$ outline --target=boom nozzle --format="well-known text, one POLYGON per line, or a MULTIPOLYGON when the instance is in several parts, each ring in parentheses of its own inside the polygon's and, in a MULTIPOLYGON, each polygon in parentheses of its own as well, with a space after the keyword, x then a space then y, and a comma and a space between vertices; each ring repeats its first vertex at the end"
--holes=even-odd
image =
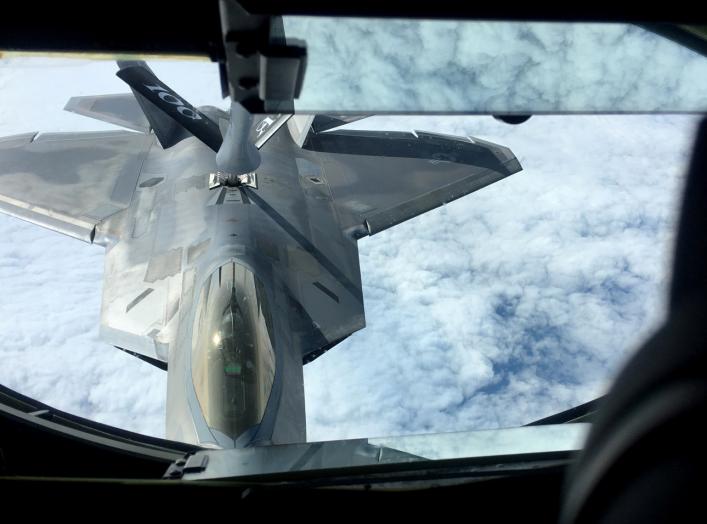
POLYGON ((230 119, 227 131, 222 144, 217 153, 216 158, 217 167, 219 172, 237 176, 253 172, 260 166, 260 154, 254 143, 250 141, 249 136, 254 117, 240 104, 232 101, 231 106, 230 119))

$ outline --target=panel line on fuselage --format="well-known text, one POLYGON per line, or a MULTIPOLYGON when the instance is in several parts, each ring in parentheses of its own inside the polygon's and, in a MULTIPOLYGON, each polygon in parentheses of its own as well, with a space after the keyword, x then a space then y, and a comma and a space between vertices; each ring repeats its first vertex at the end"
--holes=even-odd
POLYGON ((244 188, 250 199, 264 212, 269 216, 306 251, 315 258, 320 265, 324 268, 348 291, 359 301, 363 300, 362 292, 360 288, 353 283, 331 260, 315 246, 286 219, 264 200, 258 195, 254 191, 244 188))

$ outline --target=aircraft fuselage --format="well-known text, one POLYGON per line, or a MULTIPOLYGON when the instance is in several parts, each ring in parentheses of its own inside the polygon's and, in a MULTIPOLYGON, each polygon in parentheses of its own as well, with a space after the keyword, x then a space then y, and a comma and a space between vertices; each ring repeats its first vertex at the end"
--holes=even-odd
MULTIPOLYGON (((109 219, 99 230, 95 241, 106 244, 106 289, 104 293, 104 313, 122 280, 135 280, 128 272, 143 267, 145 290, 160 282, 168 297, 163 326, 152 334, 158 355, 168 359, 167 439, 228 447, 262 443, 302 442, 306 440, 303 382, 303 355, 321 342, 306 334, 311 321, 292 298, 291 287, 299 285, 292 273, 319 273, 324 255, 300 234, 305 230, 310 237, 312 208, 306 201, 307 185, 316 185, 300 176, 295 157, 305 158, 284 135, 272 139, 262 151, 262 163, 257 173, 259 189, 236 187, 208 189, 208 175, 216 169, 214 152, 192 137, 165 151, 154 143, 143 165, 131 207, 109 219), (262 199, 267 192, 269 203, 281 196, 292 211, 287 218, 262 199), (111 237, 111 230, 122 231, 122 238, 111 237)), ((318 300, 339 305, 342 300, 322 282, 311 290, 319 294, 318 300)), ((330 232, 355 251, 355 238, 347 239, 332 220, 330 232)), ((346 269, 361 288, 357 265, 346 269)), ((318 220, 316 228, 326 230, 326 224, 318 220)), ((138 314, 139 302, 130 309, 138 314)))

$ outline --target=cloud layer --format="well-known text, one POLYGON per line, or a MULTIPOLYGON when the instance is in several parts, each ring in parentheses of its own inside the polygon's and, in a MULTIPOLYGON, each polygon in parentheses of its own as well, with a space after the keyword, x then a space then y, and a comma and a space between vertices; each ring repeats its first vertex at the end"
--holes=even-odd
MULTIPOLYGON (((463 430, 519 425, 601 395, 620 365, 662 318, 676 208, 697 120, 696 116, 537 116, 521 126, 507 126, 488 117, 377 117, 350 125, 357 128, 419 130, 474 136, 512 147, 525 171, 444 207, 359 242, 368 327, 304 368, 309 440, 463 430)), ((159 436, 163 436, 166 374, 98 340, 103 253, 99 249, 5 216, 0 218, 0 383, 67 411, 125 428, 159 436)), ((0 61, 0 136, 34 130, 107 129, 111 126, 60 111, 69 96, 126 91, 109 64, 23 62, 0 61)), ((217 94, 205 92, 205 86, 217 86, 215 66, 156 64, 156 73, 194 104, 219 102, 217 94)))
POLYGON ((519 127, 507 126, 487 118, 377 118, 375 128, 410 128, 476 136, 510 146, 523 164, 524 172, 360 243, 368 328, 305 368, 310 437, 346 437, 488 428, 519 425, 589 400, 603 393, 620 364, 663 317, 676 206, 696 120, 692 117, 584 116, 580 117, 535 117, 519 127))
POLYGON ((693 111, 707 109, 707 93, 695 79, 707 77, 707 58, 634 25, 620 24, 592 24, 373 19, 310 17, 284 17, 287 36, 306 40, 308 51, 307 73, 302 93, 295 106, 300 111, 425 111, 491 112, 512 111, 536 113, 556 111, 693 111))

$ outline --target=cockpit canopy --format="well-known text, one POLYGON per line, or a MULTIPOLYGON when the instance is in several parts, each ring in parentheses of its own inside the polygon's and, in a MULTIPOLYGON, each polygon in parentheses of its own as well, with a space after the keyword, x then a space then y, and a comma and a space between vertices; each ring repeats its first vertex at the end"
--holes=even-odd
POLYGON ((192 377, 198 400, 207 423, 219 441, 225 436, 234 441, 247 430, 261 422, 272 389, 275 373, 275 356, 272 336, 272 321, 264 287, 251 271, 242 265, 230 261, 216 270, 205 282, 198 302, 192 341, 192 377))

